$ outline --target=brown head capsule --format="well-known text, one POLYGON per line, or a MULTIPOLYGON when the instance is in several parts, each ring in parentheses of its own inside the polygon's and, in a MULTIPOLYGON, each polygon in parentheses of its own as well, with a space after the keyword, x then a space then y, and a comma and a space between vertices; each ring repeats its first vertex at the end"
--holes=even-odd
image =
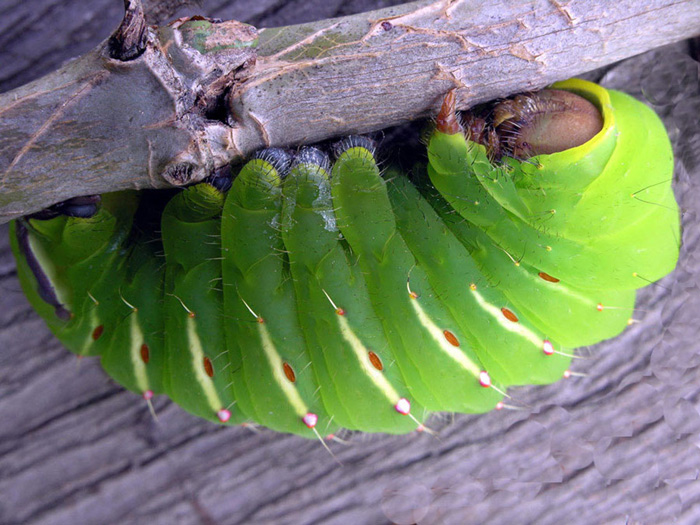
POLYGON ((524 160, 536 155, 555 153, 579 146, 590 140, 602 129, 603 119, 598 109, 590 102, 581 96, 562 90, 546 89, 538 92, 522 94, 490 106, 483 106, 464 115, 464 121, 470 140, 485 145, 491 158, 498 161, 503 155, 524 160))
POLYGON ((560 152, 583 144, 595 136, 603 128, 603 119, 598 109, 590 102, 581 96, 562 90, 546 89, 535 93, 520 95, 500 103, 493 109, 493 126, 499 137, 503 153, 516 158, 525 159, 536 155, 560 152))

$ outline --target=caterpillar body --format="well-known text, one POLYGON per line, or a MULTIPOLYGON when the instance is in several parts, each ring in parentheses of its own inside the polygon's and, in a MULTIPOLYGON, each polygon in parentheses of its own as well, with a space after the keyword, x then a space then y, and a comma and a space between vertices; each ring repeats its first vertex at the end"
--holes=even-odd
POLYGON ((495 408, 509 386, 553 383, 567 371, 574 349, 617 335, 625 328, 634 308, 635 290, 664 276, 674 268, 679 250, 679 213, 671 186, 673 158, 666 132, 653 111, 628 96, 576 79, 554 86, 587 99, 600 115, 600 130, 587 142, 556 152, 533 153, 536 138, 496 148, 488 132, 480 142, 472 120, 465 134, 454 111, 454 97, 448 96, 428 143, 428 163, 410 180, 395 167, 380 173, 370 140, 352 136, 337 143, 334 163, 320 150, 306 147, 293 157, 280 150, 266 150, 244 165, 232 182, 216 179, 187 188, 166 202, 133 192, 104 195, 99 206, 84 203, 70 214, 16 220, 10 232, 21 284, 32 305, 67 348, 81 355, 100 355, 104 369, 121 385, 148 398, 163 392, 192 414, 226 424, 254 422, 279 431, 315 438, 344 428, 368 432, 405 433, 421 428, 431 411, 482 412, 495 408))

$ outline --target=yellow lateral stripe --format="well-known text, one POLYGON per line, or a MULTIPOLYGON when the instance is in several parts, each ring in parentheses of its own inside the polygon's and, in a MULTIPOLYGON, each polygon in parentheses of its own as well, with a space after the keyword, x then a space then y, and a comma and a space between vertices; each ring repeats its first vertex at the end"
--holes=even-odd
POLYGON ((141 392, 145 392, 149 389, 148 378, 146 371, 146 365, 141 357, 140 349, 143 342, 143 334, 137 318, 137 312, 133 311, 130 315, 130 356, 136 384, 141 392))
POLYGON ((188 345, 192 358, 192 364, 195 375, 195 379, 200 386, 207 400, 214 413, 224 408, 223 404, 216 391, 213 381, 206 373, 204 367, 204 358, 205 356, 200 339, 196 332, 195 318, 188 316, 187 323, 187 329, 188 345))
POLYGON ((274 379, 296 412, 300 417, 304 417, 308 413, 308 408, 304 402, 295 386, 288 380, 283 371, 283 361, 279 355, 264 323, 258 323, 258 330, 260 334, 261 342, 264 351, 273 374, 274 379))
POLYGON ((387 397, 391 404, 396 404, 401 397, 384 375, 378 370, 373 367, 369 361, 368 350, 353 331, 344 315, 337 315, 338 322, 343 338, 347 341, 354 352, 357 359, 365 372, 382 393, 387 397))
POLYGON ((433 322, 420 305, 418 299, 409 299, 418 317, 419 321, 428 331, 443 352, 460 365, 462 368, 478 378, 482 370, 479 366, 466 356, 459 348, 454 346, 445 339, 444 331, 433 322))
POLYGON ((524 337, 539 349, 542 348, 543 340, 527 328, 518 322, 513 322, 506 319, 503 314, 500 308, 489 303, 476 291, 472 291, 473 294, 480 306, 488 312, 501 326, 508 331, 524 337))

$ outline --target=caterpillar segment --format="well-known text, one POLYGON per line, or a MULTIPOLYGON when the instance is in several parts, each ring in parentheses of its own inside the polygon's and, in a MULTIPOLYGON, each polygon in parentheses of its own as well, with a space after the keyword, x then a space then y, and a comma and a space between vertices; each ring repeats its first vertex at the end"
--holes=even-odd
POLYGON ((123 281, 118 285, 117 290, 120 301, 115 304, 116 322, 108 346, 102 354, 101 363, 106 372, 116 381, 129 390, 140 393, 147 402, 156 394, 163 394, 163 372, 165 356, 163 293, 164 289, 165 263, 159 225, 162 206, 141 206, 137 212, 129 249, 125 256, 125 269, 123 281))
POLYGON ((172 400, 189 412, 212 421, 231 424, 244 422, 247 418, 237 405, 232 388, 233 372, 229 363, 229 351, 225 340, 221 252, 221 216, 225 195, 212 185, 204 183, 186 189, 172 198, 164 210, 161 224, 166 265, 164 297, 166 358, 164 369, 164 381, 167 393, 172 400))
POLYGON ((338 211, 334 209, 331 186, 330 163, 324 154, 313 148, 301 150, 284 185, 284 203, 282 219, 282 235, 289 260, 299 310, 304 311, 299 320, 306 336, 322 399, 336 422, 346 428, 371 432, 405 433, 422 426, 423 410, 413 399, 396 363, 394 353, 387 339, 366 285, 362 267, 358 263, 357 257, 342 239, 337 224, 338 211))
POLYGON ((331 434, 337 431, 338 423, 330 417, 326 406, 322 401, 316 376, 316 366, 312 365, 312 350, 307 344, 300 322, 289 258, 283 240, 282 211, 284 178, 288 176, 291 159, 289 154, 281 150, 266 150, 261 156, 245 165, 234 182, 225 204, 222 221, 222 261, 226 318, 225 327, 234 372, 233 386, 241 408, 252 420, 279 431, 293 433, 308 437, 331 434))

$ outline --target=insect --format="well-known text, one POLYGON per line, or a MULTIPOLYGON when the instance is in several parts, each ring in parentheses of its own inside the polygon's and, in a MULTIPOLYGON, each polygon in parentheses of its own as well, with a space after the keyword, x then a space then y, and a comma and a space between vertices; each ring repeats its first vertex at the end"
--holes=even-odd
POLYGON ((163 392, 189 412, 212 421, 229 424, 254 422, 279 431, 317 438, 344 428, 368 432, 404 433, 422 429, 431 411, 484 412, 499 406, 509 386, 553 383, 567 372, 575 348, 615 336, 625 328, 634 308, 635 290, 666 275, 675 267, 679 246, 679 212, 671 187, 673 157, 664 127, 652 110, 630 97, 581 80, 569 80, 540 95, 511 99, 484 115, 470 115, 462 126, 456 113, 454 96, 448 93, 428 142, 426 166, 416 168, 411 180, 395 167, 380 172, 371 139, 351 136, 334 145, 334 163, 321 149, 304 148, 294 156, 280 149, 266 149, 242 167, 235 178, 212 177, 169 198, 127 191, 70 202, 33 218, 16 221, 10 232, 20 280, 31 303, 55 334, 70 350, 82 355, 100 355, 104 369, 119 383, 147 399, 163 392), (552 140, 539 136, 543 117, 558 138, 560 108, 585 120, 587 138, 550 148, 552 140))

